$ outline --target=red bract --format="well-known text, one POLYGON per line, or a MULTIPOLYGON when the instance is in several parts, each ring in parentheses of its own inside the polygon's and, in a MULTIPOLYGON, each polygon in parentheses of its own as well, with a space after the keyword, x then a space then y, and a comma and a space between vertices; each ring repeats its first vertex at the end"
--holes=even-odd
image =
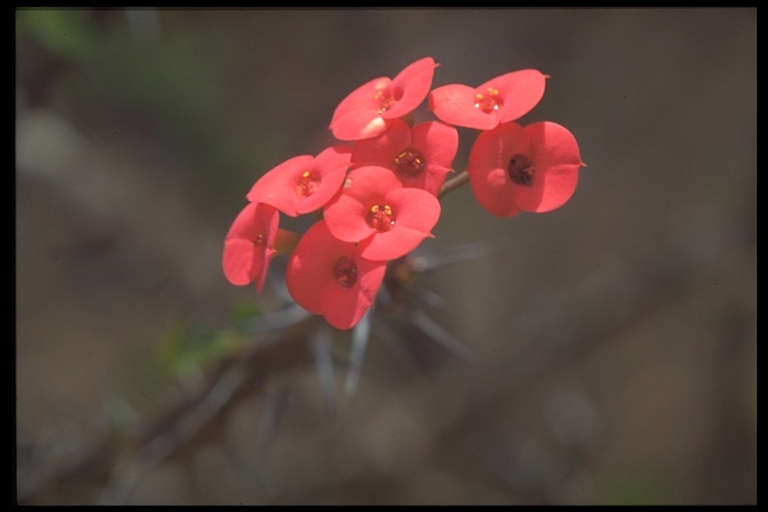
POLYGON ((295 302, 311 313, 323 315, 332 326, 341 329, 348 329, 355 325, 371 306, 381 285, 386 269, 386 263, 367 260, 361 257, 360 252, 361 248, 358 244, 340 241, 331 234, 325 222, 321 220, 310 227, 300 240, 289 260, 286 277, 288 290, 295 302))
POLYGON ((285 214, 293 217, 314 211, 324 206, 341 187, 351 159, 351 149, 343 145, 329 147, 315 157, 304 155, 292 158, 271 169, 258 180, 247 195, 249 201, 270 204, 285 214))
POLYGON ((387 131, 376 137, 356 142, 353 148, 352 160, 354 166, 365 165, 376 165, 386 167, 395 172, 404 187, 421 188, 437 196, 447 174, 452 171, 451 165, 457 153, 459 141, 457 130, 453 127, 440 122, 425 122, 410 128, 407 123, 398 119, 390 122, 387 131))
POLYGON ((225 238, 225 244, 222 261, 224 274, 232 284, 240 286, 247 285, 255 279, 257 290, 261 291, 264 284, 270 260, 276 253, 274 245, 278 230, 279 212, 272 206, 261 203, 249 203, 237 216, 225 238))
POLYGON ((528 69, 505 74, 488 81, 476 88, 457 84, 447 85, 434 89, 429 96, 429 108, 438 119, 453 125, 482 130, 490 130, 501 124, 516 120, 532 110, 543 96, 547 76, 536 70, 528 69))
POLYGON ((431 230, 436 224, 440 214, 440 203, 434 195, 424 190, 415 188, 404 188, 396 176, 387 168, 375 166, 363 166, 350 171, 341 192, 324 210, 324 218, 332 235, 346 242, 360 242, 362 257, 373 260, 389 260, 403 256, 418 246, 424 238, 431 237, 431 230))
POLYGON ((578 179, 579 168, 583 166, 576 140, 567 129, 553 122, 539 122, 523 127, 515 123, 506 124, 480 134, 471 149, 467 171, 474 194, 480 204, 492 214, 501 217, 510 217, 522 211, 533 212, 547 212, 562 206, 574 193, 578 179))
POLYGON ((361 86, 348 95, 337 107, 333 115, 329 128, 337 139, 348 141, 357 140, 377 136, 386 130, 386 121, 403 117, 417 108, 427 96, 433 80, 434 69, 438 66, 431 57, 427 57, 410 64, 392 79, 385 77, 374 79, 361 86))

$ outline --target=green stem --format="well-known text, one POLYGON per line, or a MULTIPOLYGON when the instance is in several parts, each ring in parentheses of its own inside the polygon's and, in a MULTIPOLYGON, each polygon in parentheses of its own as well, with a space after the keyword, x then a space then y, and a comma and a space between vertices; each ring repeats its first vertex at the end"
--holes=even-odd
POLYGON ((454 177, 446 182, 444 184, 438 195, 438 199, 442 198, 445 195, 449 192, 465 184, 469 180, 469 176, 467 172, 463 170, 463 172, 454 177))

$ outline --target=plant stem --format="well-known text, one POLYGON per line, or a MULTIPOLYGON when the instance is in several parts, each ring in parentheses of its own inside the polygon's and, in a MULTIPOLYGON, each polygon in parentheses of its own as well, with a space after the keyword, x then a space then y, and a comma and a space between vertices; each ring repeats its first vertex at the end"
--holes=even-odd
POLYGON ((438 195, 438 199, 442 198, 445 195, 449 192, 465 184, 469 179, 468 173, 464 170, 463 172, 444 183, 444 184, 438 195))

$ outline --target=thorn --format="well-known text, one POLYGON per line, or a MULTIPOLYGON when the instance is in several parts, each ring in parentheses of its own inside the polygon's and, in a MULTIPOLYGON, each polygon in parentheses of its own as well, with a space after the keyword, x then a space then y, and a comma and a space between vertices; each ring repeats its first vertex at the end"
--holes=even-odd
POLYGON ((315 358, 316 371, 321 388, 327 410, 332 416, 335 412, 335 381, 333 361, 331 349, 329 328, 324 325, 317 329, 315 336, 312 339, 312 345, 315 358))
POLYGON ((477 362, 477 358, 473 352, 436 322, 420 310, 416 310, 410 316, 411 322, 420 330, 447 351, 456 357, 467 362, 473 363, 477 362))
POLYGON ((370 308, 355 327, 352 333, 352 342, 350 356, 350 364, 347 373, 344 390, 345 400, 349 401, 354 394, 357 388, 362 370, 365 353, 370 336, 371 316, 370 308))

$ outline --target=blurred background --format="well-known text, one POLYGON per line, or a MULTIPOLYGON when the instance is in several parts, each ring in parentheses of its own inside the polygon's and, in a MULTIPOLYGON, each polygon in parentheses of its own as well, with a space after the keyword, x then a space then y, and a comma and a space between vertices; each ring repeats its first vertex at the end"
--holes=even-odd
MULTIPOLYGON (((748 504, 756 503, 756 9, 314 10, 16 10, 15 57, 16 339, 15 348, 16 494, 20 504, 748 504), (563 124, 577 137, 585 167, 573 199, 554 212, 498 220, 483 211, 466 186, 444 197, 442 219, 417 253, 428 265, 409 290, 406 312, 375 311, 368 336, 324 328, 322 320, 297 314, 281 286, 285 258, 275 259, 265 291, 229 285, 220 270, 223 239, 256 179, 277 164, 299 154, 316 154, 334 142, 326 128, 337 103, 361 83, 395 73, 425 55, 440 63, 432 85, 477 84, 511 71, 533 67, 551 76, 543 100, 521 123, 549 120, 563 124)), ((463 171, 474 134, 460 130, 461 148, 453 168, 463 171)), ((282 218, 288 228, 303 229, 302 221, 282 218)), ((422 105, 416 119, 432 119, 422 105)))

